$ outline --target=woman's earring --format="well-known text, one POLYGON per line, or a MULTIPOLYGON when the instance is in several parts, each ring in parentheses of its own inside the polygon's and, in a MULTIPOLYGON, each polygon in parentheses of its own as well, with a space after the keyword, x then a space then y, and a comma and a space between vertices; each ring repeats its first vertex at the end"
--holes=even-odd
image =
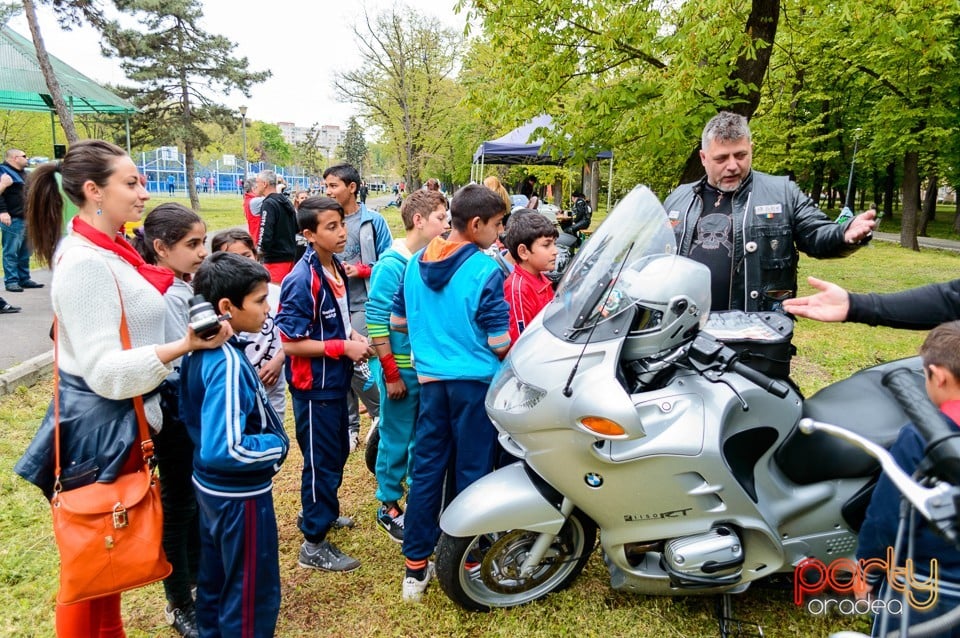
POLYGON ((102 211, 101 208, 98 207, 96 213, 98 216, 102 215, 102 211))

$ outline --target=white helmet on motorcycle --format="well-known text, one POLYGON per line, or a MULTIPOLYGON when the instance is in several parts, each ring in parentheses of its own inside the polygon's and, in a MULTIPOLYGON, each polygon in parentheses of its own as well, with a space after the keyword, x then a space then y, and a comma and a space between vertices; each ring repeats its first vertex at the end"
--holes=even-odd
POLYGON ((709 269, 705 265, 677 255, 655 255, 642 258, 623 270, 613 292, 619 294, 620 307, 624 307, 626 302, 636 306, 637 312, 624 343, 623 354, 626 359, 638 359, 663 354, 692 339, 707 321, 711 304, 711 277, 709 269))

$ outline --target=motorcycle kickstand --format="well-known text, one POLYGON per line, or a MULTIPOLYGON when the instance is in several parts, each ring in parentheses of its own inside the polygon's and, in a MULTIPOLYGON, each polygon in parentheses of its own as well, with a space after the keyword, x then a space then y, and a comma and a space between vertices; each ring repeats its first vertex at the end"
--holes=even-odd
POLYGON ((726 593, 718 596, 716 608, 716 614, 719 626, 720 638, 740 638, 746 636, 755 636, 759 638, 763 638, 764 634, 761 626, 752 622, 736 619, 733 615, 733 594, 726 593), (756 633, 744 633, 747 631, 753 631, 754 626, 756 633))

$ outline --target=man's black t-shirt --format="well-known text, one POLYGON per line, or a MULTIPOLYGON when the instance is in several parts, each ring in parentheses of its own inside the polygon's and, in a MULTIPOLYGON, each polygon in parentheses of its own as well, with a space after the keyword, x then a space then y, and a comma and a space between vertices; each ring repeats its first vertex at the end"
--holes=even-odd
POLYGON ((707 184, 703 190, 703 211, 697 225, 688 257, 707 266, 711 272, 711 310, 726 310, 730 308, 730 295, 733 260, 732 193, 720 191, 707 184))

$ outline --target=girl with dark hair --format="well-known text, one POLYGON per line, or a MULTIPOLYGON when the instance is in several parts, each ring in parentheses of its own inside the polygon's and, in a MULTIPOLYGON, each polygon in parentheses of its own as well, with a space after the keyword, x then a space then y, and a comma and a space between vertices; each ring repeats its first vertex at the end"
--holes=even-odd
MULTIPOLYGON (((164 514, 163 548, 174 571, 163 581, 167 604, 165 611, 166 620, 182 636, 193 638, 198 635, 196 615, 191 589, 196 583, 199 560, 199 517, 197 500, 192 483, 192 467, 194 446, 180 417, 179 407, 180 387, 180 358, 171 363, 174 369, 161 386, 160 393, 164 427, 154 438, 156 455, 161 478, 161 496, 164 514)), ((165 335, 167 340, 182 337, 188 330, 190 301, 194 295, 190 280, 207 255, 205 223, 195 212, 179 203, 166 203, 157 207, 146 216, 142 228, 136 229, 133 244, 148 263, 169 269, 175 276, 173 283, 163 296, 166 306, 165 335)))
MULTIPOLYGON (((259 333, 241 333, 240 338, 248 343, 244 351, 247 358, 253 365, 265 387, 270 403, 283 421, 285 414, 287 387, 283 367, 285 356, 281 343, 279 330, 276 324, 276 316, 279 309, 280 287, 272 282, 268 284, 268 302, 270 311, 259 333)), ((246 230, 235 228, 219 232, 212 238, 212 252, 231 252, 255 261, 257 257, 253 239, 246 230)))
MULTIPOLYGON (((160 431, 163 421, 159 397, 154 391, 172 371, 172 362, 194 350, 220 347, 232 333, 227 323, 222 323, 218 334, 206 341, 189 329, 178 338, 167 341, 164 328, 165 308, 163 295, 175 281, 173 271, 148 264, 117 232, 125 223, 139 220, 149 196, 141 182, 136 165, 121 148, 101 140, 85 140, 72 145, 62 161, 41 165, 33 173, 26 203, 27 233, 40 261, 53 265, 51 295, 56 321, 61 422, 74 418, 70 428, 61 432, 61 465, 67 468, 89 462, 98 469, 90 479, 107 483, 142 466, 138 442, 119 452, 112 445, 92 449, 88 442, 92 431, 99 426, 96 409, 77 415, 80 394, 104 401, 124 401, 143 394, 148 423, 154 432, 160 431), (80 210, 71 222, 68 235, 60 241, 64 204, 56 174, 60 172, 63 191, 80 210), (132 347, 124 350, 119 334, 122 312, 125 316, 132 347)), ((119 594, 68 605, 56 605, 57 636, 124 637, 119 594)), ((49 494, 53 492, 53 450, 31 447, 18 464, 16 471, 49 494)), ((40 428, 53 431, 52 409, 40 428)))

